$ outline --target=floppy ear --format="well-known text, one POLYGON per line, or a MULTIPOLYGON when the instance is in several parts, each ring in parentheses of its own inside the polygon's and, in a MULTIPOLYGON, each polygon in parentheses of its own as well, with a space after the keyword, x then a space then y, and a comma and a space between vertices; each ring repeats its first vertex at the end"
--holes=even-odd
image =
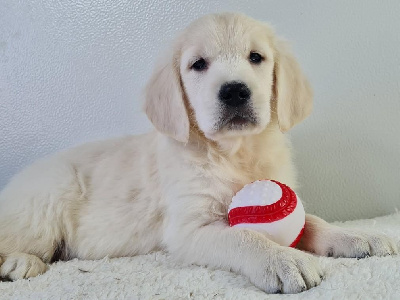
POLYGON ((275 76, 274 80, 275 84, 275 96, 279 126, 282 132, 285 132, 304 119, 311 113, 312 109, 313 93, 308 81, 303 74, 298 63, 289 50, 287 44, 282 41, 277 41, 277 47, 274 72, 275 76))
POLYGON ((173 54, 171 54, 162 59, 155 69, 146 87, 145 94, 145 101, 144 108, 145 112, 152 123, 158 131, 171 137, 181 142, 187 142, 189 137, 189 120, 185 105, 178 63, 173 54))

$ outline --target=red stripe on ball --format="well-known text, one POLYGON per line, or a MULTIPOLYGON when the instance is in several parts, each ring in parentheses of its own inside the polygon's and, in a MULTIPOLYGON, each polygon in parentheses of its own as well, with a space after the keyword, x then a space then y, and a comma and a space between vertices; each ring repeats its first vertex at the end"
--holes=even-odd
POLYGON ((229 211, 228 216, 230 227, 242 223, 271 223, 282 219, 289 215, 293 212, 297 205, 297 197, 293 190, 287 186, 277 181, 271 180, 273 182, 277 184, 281 188, 282 192, 282 197, 276 202, 270 205, 260 206, 254 206, 238 207, 234 208, 229 211))
POLYGON ((297 235, 296 239, 288 246, 294 248, 299 242, 304 232, 305 225, 303 225, 303 227, 300 232, 298 236, 297 235))

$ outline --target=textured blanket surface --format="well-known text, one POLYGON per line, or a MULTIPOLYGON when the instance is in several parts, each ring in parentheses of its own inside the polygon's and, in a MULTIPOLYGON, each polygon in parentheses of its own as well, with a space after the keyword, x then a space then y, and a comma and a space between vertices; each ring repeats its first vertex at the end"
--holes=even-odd
MULTIPOLYGON (((162 252, 156 252, 151 254, 128 258, 110 259, 106 258, 98 261, 88 261, 74 260, 66 262, 59 262, 51 265, 50 270, 43 275, 27 280, 21 280, 14 282, 0 282, 0 299, 308 299, 400 299, 400 256, 378 258, 374 257, 359 260, 347 259, 319 258, 325 272, 325 280, 317 287, 297 295, 268 295, 256 288, 244 277, 230 272, 202 267, 182 265, 175 262, 166 254, 162 252)), ((400 240, 400 213, 392 215, 368 220, 360 220, 336 224, 345 227, 372 230, 386 234, 400 240)))

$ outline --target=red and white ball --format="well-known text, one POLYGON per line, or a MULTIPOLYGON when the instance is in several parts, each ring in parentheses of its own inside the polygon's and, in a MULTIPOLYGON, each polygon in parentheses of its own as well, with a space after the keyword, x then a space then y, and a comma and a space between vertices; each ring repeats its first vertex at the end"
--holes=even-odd
POLYGON ((287 186, 277 181, 271 180, 259 180, 245 186, 233 197, 228 214, 230 226, 261 230, 267 232, 273 241, 283 246, 295 247, 303 234, 305 222, 305 212, 302 204, 298 196, 287 186))

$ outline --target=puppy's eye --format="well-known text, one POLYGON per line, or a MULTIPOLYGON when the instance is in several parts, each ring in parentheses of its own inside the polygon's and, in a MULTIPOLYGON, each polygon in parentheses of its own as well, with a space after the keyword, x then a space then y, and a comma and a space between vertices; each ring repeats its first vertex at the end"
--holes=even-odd
POLYGON ((249 56, 249 59, 251 63, 256 64, 260 64, 264 59, 259 53, 255 52, 251 52, 249 56))
POLYGON ((202 59, 198 59, 191 67, 191 69, 195 70, 196 71, 202 71, 206 69, 207 67, 208 66, 206 61, 204 60, 206 59, 200 58, 202 59))

